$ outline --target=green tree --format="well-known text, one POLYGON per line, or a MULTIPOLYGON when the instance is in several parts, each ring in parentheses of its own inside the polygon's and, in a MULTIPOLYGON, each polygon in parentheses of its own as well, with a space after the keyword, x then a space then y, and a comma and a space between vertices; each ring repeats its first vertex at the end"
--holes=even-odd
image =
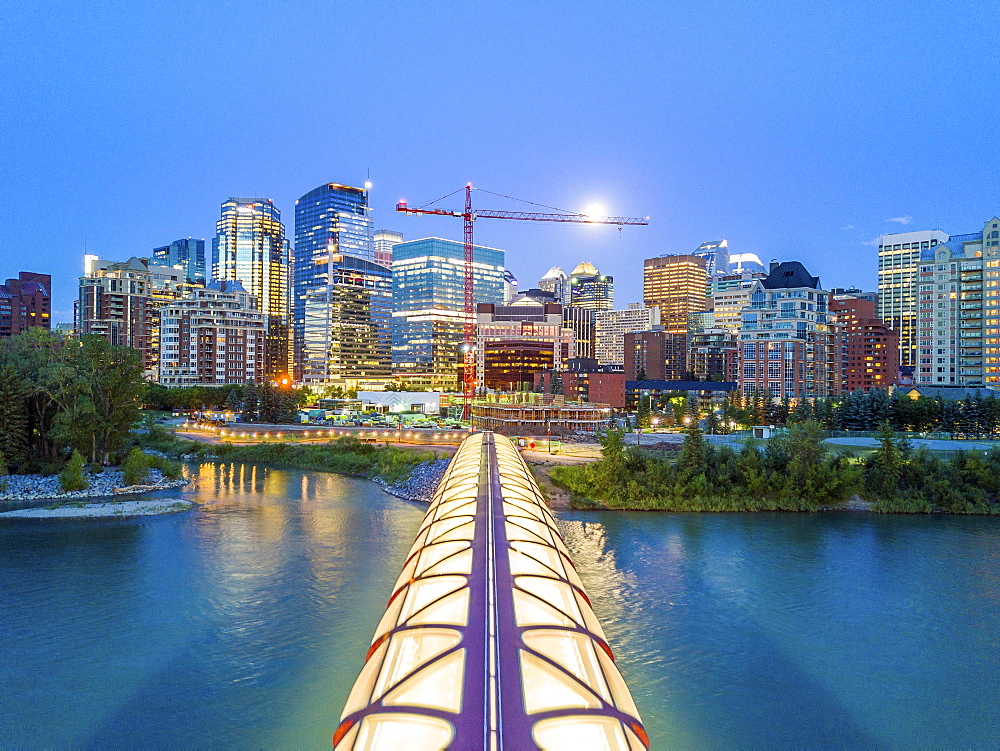
POLYGON ((124 486, 130 486, 142 484, 148 476, 150 467, 149 460, 145 453, 140 448, 133 448, 126 458, 122 466, 124 486))
POLYGON ((123 447, 129 439, 129 432, 138 419, 144 390, 140 352, 132 348, 113 345, 101 336, 89 335, 82 338, 78 347, 71 348, 67 360, 73 375, 64 384, 59 394, 60 412, 54 423, 53 436, 63 445, 69 445, 90 455, 91 461, 108 461, 111 454, 123 447))
POLYGON ((244 422, 257 422, 259 419, 260 395, 260 391, 257 385, 253 382, 249 382, 245 385, 243 395, 241 419, 244 422))
POLYGON ((692 480, 697 476, 705 473, 707 466, 706 462, 707 446, 700 428, 695 425, 686 430, 686 436, 683 442, 677 464, 679 478, 686 481, 692 480))
POLYGON ((877 448, 865 459, 865 488, 876 500, 893 498, 897 496, 900 490, 900 482, 905 469, 908 444, 904 444, 897 440, 890 422, 886 419, 879 427, 877 448))
POLYGON ((28 433, 27 406, 25 402, 25 390, 20 374, 10 365, 0 368, 0 431, 0 454, 13 463, 19 463, 27 457, 28 433))
POLYGON ((66 492, 70 492, 86 490, 89 486, 89 482, 84 473, 85 461, 83 455, 75 448, 68 462, 59 475, 59 481, 62 489, 66 492))
POLYGON ((641 395, 638 401, 636 417, 638 427, 642 428, 649 427, 651 419, 650 402, 650 397, 645 395, 641 395))

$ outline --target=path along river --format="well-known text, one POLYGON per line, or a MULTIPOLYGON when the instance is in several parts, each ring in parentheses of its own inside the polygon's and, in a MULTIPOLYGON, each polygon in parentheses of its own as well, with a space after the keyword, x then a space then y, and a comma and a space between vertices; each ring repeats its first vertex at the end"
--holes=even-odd
MULTIPOLYGON (((330 737, 424 509, 388 496, 371 483, 333 475, 208 464, 192 470, 194 482, 181 495, 203 504, 197 511, 128 520, 0 521, 0 747, 248 747, 329 748, 330 737)), ((864 514, 668 514, 561 512, 561 528, 657 748, 752 747, 998 747, 1000 733, 1000 520, 987 518, 876 516, 864 514)))

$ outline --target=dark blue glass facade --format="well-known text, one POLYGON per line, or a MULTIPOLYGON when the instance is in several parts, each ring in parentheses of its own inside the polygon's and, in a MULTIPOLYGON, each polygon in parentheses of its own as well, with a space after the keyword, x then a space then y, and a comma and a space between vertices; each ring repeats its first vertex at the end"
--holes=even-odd
POLYGON ((153 262, 157 265, 173 267, 181 266, 188 283, 205 285, 206 281, 206 266, 205 239, 186 238, 173 241, 170 245, 153 249, 153 262))
MULTIPOLYGON (((373 231, 367 193, 364 189, 328 182, 307 193, 295 202, 295 244, 292 267, 292 318, 295 373, 297 380, 303 380, 307 371, 311 373, 310 381, 317 382, 319 372, 337 372, 318 362, 305 363, 307 357, 314 361, 320 351, 313 345, 306 352, 307 311, 311 341, 315 344, 319 335, 316 326, 318 320, 329 320, 332 327, 337 328, 341 325, 319 311, 320 301, 341 299, 332 288, 344 284, 343 280, 352 276, 340 273, 351 264, 344 260, 349 257, 370 264, 374 262, 373 231)), ((369 283, 379 288, 377 271, 370 271, 369 283)), ((337 338, 331 339, 332 357, 336 359, 337 338)), ((360 358, 364 361, 381 359, 374 353, 360 358)), ((384 338, 388 340, 388 319, 383 322, 384 338)), ((375 312, 376 320, 382 314, 375 312)))
MULTIPOLYGON (((464 243, 437 238, 427 238, 398 244, 393 247, 393 365, 399 373, 429 373, 453 381, 455 386, 461 354, 460 347, 464 339, 464 243)), ((505 252, 501 250, 476 245, 474 249, 474 302, 500 304, 503 300, 505 252)))

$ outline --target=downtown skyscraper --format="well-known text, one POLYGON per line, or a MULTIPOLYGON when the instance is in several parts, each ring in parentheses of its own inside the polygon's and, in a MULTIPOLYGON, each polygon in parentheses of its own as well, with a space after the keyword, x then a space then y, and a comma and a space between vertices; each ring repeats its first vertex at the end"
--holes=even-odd
MULTIPOLYGON (((459 370, 462 363, 463 330, 466 319, 464 304, 464 243, 438 238, 424 238, 398 244, 393 249, 393 289, 392 344, 394 376, 420 387, 452 390, 458 387, 459 370)), ((474 249, 474 302, 502 305, 504 291, 505 251, 477 245, 474 249)))
POLYGON ((257 300, 265 321, 264 377, 272 379, 287 377, 291 372, 289 263, 290 251, 279 211, 269 198, 232 198, 223 203, 213 244, 212 277, 219 281, 239 280, 246 291, 257 300))
POLYGON ((376 260, 367 190, 336 183, 326 183, 308 192, 295 202, 295 247, 292 278, 295 377, 310 385, 340 385, 352 388, 377 386, 391 375, 391 269, 376 260))
POLYGON ((152 262, 161 266, 180 267, 186 276, 186 280, 190 283, 204 285, 206 281, 206 268, 205 245, 204 239, 182 238, 162 247, 154 248, 152 262))

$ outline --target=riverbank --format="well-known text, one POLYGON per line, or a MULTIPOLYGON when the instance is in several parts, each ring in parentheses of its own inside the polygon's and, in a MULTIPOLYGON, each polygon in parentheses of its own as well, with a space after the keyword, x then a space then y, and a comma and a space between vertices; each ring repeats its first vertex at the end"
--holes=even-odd
POLYGON ((370 478, 380 487, 388 493, 394 496, 405 500, 423 503, 429 503, 432 499, 436 489, 444 475, 451 460, 447 458, 427 461, 414 467, 405 479, 394 484, 387 483, 383 478, 378 476, 370 478))
POLYGON ((112 518, 157 515, 187 511, 197 505, 192 502, 177 498, 161 499, 118 501, 109 501, 101 503, 73 503, 43 508, 22 509, 0 512, 0 518, 40 519, 87 518, 112 518))
MULTIPOLYGON (((169 457, 192 462, 236 462, 276 468, 326 472, 368 478, 392 495, 411 501, 429 502, 450 460, 437 452, 363 442, 353 437, 343 437, 322 443, 303 444, 280 443, 235 444, 224 441, 211 443, 190 440, 160 431, 139 438, 146 451, 153 450, 169 457)), ((440 453, 453 453, 446 450, 440 453)))
POLYGON ((86 474, 89 485, 85 490, 67 492, 62 490, 58 476, 26 475, 10 475, 5 477, 6 489, 0 492, 0 502, 27 502, 39 500, 51 500, 72 501, 91 498, 111 497, 123 490, 127 490, 129 495, 152 492, 185 486, 189 481, 183 478, 175 479, 168 478, 159 469, 150 469, 148 477, 148 482, 140 486, 125 487, 123 471, 115 469, 109 469, 98 473, 86 474))

